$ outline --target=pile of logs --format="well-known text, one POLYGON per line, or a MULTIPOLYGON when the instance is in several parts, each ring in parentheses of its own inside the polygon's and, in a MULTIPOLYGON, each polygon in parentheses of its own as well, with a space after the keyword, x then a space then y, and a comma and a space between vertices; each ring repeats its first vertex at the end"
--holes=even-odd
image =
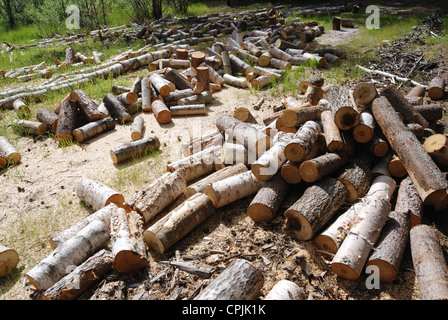
MULTIPOLYGON (((159 253, 166 252, 219 209, 246 197, 252 197, 246 213, 256 223, 268 223, 281 212, 279 208, 293 186, 298 185, 303 190, 295 194, 296 201, 284 211, 284 232, 299 241, 311 241, 319 249, 332 256, 329 266, 336 275, 351 280, 358 279, 367 266, 377 266, 381 281, 388 282, 396 279, 406 243, 410 241, 413 262, 422 299, 448 299, 447 265, 433 227, 422 223, 425 210, 441 211, 448 207, 448 183, 443 171, 448 165, 446 153, 447 137, 431 129, 443 114, 441 105, 427 104, 416 106, 393 85, 379 92, 372 83, 360 82, 352 89, 336 85, 325 85, 321 78, 315 77, 301 84, 307 89, 313 87, 322 89, 321 99, 315 104, 312 99, 303 106, 289 96, 284 109, 266 117, 263 126, 249 118, 246 122, 229 115, 220 115, 215 122, 217 130, 191 140, 183 145, 185 157, 167 166, 167 172, 144 187, 127 200, 120 194, 99 182, 84 178, 78 182, 77 196, 96 212, 51 239, 52 253, 26 274, 35 289, 42 290, 44 299, 73 299, 111 269, 124 274, 149 267, 148 248, 159 253), (83 285, 75 291, 71 284, 76 277, 83 285), (279 120, 290 126, 269 126, 279 120), (67 274, 66 267, 76 265, 76 269, 67 274), (111 246, 110 252, 103 249, 108 242, 111 246)), ((194 298, 196 299, 258 299, 264 282, 263 273, 245 259, 236 259, 194 298)), ((267 296, 272 299, 289 296, 299 300, 304 298, 302 288, 281 281, 267 296)), ((179 267, 209 278, 210 272, 194 270, 194 266, 172 263, 179 267)))

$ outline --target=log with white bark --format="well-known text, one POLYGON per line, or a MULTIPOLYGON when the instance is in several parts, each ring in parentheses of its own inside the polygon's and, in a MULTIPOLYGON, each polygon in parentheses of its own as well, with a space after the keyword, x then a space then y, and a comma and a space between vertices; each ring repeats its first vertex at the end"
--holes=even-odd
POLYGON ((83 201, 87 206, 92 207, 96 211, 106 206, 111 203, 115 204, 118 206, 122 206, 125 201, 123 195, 102 183, 98 181, 89 178, 83 177, 78 183, 76 189, 76 193, 79 199, 83 201))
POLYGON ((377 122, 381 128, 389 143, 403 163, 417 190, 424 204, 431 205, 437 204, 446 197, 448 185, 446 178, 425 150, 413 133, 409 131, 395 112, 393 108, 386 98, 381 97, 374 100, 372 104, 372 112, 377 122))
POLYGON ((240 164, 249 165, 255 161, 254 153, 250 153, 251 158, 249 161, 249 153, 246 147, 242 144, 229 142, 225 142, 222 147, 222 163, 226 165, 240 164))
POLYGON ((372 114, 369 110, 365 109, 359 113, 360 117, 359 124, 354 127, 353 130, 353 136, 355 141, 361 143, 367 143, 372 140, 372 139, 374 135, 375 124, 375 120, 372 114))
POLYGON ((24 134, 39 135, 43 135, 47 130, 47 125, 43 123, 29 120, 19 119, 14 119, 13 122, 13 126, 17 126, 24 134))
POLYGON ((199 94, 179 99, 178 101, 178 105, 182 105, 201 104, 206 104, 210 103, 213 99, 212 95, 209 91, 205 91, 199 94))
POLYGON ((42 300, 75 300, 84 292, 96 283, 105 275, 112 270, 113 257, 111 252, 104 249, 102 249, 90 257, 67 275, 57 282, 43 293, 41 297, 42 300))
POLYGON ((273 300, 306 300, 305 292, 299 285, 294 282, 289 280, 284 279, 277 282, 271 289, 263 299, 268 301, 273 300))
POLYGON ((126 161, 130 159, 141 157, 152 151, 159 150, 160 146, 160 142, 157 136, 152 136, 146 137, 138 140, 123 144, 110 150, 110 156, 114 164, 119 164, 126 161))
POLYGON ((238 57, 236 55, 230 54, 229 57, 231 64, 231 65, 234 75, 237 71, 240 72, 245 76, 249 73, 253 71, 253 68, 248 64, 238 57))
POLYGON ((169 93, 173 91, 171 86, 170 84, 171 82, 162 77, 159 73, 152 72, 149 76, 151 83, 155 88, 163 97, 168 95, 169 93))
POLYGON ((421 300, 448 300, 448 266, 438 237, 434 228, 428 225, 422 224, 412 228, 410 231, 410 242, 411 254, 419 290, 419 296, 421 300))
POLYGON ((246 78, 234 76, 229 74, 224 74, 223 77, 226 83, 236 87, 245 88, 249 87, 248 86, 248 82, 246 79, 246 78))
POLYGON ((396 112, 400 113, 403 117, 403 121, 406 123, 417 123, 425 128, 429 126, 428 121, 416 110, 414 106, 412 106, 403 94, 394 86, 390 85, 381 91, 381 96, 385 97, 390 103, 392 105, 396 112))
POLYGON ((207 66, 203 66, 202 64, 196 68, 197 77, 196 75, 197 82, 193 90, 194 95, 195 94, 199 94, 205 91, 210 91, 210 84, 209 67, 207 66))
POLYGON ((13 102, 13 108, 17 113, 19 117, 24 117, 30 114, 30 110, 24 100, 19 98, 13 102))
POLYGON ((202 135, 198 137, 189 139, 190 140, 182 144, 182 152, 184 156, 189 156, 195 153, 202 151, 207 148, 211 146, 218 146, 223 144, 223 138, 220 132, 216 130, 202 135))
POLYGON ((292 139, 288 143, 285 147, 284 152, 287 159, 293 162, 301 162, 306 156, 310 151, 313 145, 317 141, 320 131, 321 133, 321 126, 318 122, 314 121, 306 121, 294 135, 292 139))
POLYGON ((251 202, 247 210, 248 215, 254 222, 270 221, 274 218, 278 211, 282 203, 285 198, 288 191, 288 185, 279 172, 268 181, 264 183, 251 202))
POLYGON ((73 130, 72 133, 77 142, 83 142, 91 138, 100 134, 101 133, 113 130, 115 128, 116 122, 112 117, 106 117, 86 124, 73 130))
POLYGON ((110 227, 110 218, 112 214, 118 207, 115 203, 111 203, 106 206, 94 212, 78 222, 60 232, 54 236, 49 237, 49 241, 51 249, 56 249, 60 245, 77 234, 81 230, 94 220, 97 220, 101 222, 108 228, 110 227))
POLYGON ((134 141, 139 140, 143 138, 143 134, 144 128, 145 126, 143 117, 139 116, 136 116, 133 121, 131 128, 131 139, 134 141))
POLYGON ((264 282, 264 277, 260 270, 259 270, 249 262, 247 260, 237 258, 227 268, 207 285, 199 295, 194 298, 194 300, 255 300, 259 298, 264 282))
POLYGON ((193 105, 189 105, 171 106, 169 109, 171 113, 172 116, 196 115, 203 115, 207 114, 207 110, 206 109, 205 104, 191 104, 193 105))
POLYGON ((404 253, 409 236, 410 226, 409 215, 405 213, 401 213, 393 211, 389 213, 388 218, 381 232, 380 236, 372 250, 372 252, 365 266, 375 266, 379 269, 380 281, 391 282, 396 279, 404 253))
POLYGON ((264 182, 260 181, 253 175, 251 171, 245 171, 238 174, 210 184, 205 187, 204 193, 208 195, 217 209, 228 204, 256 193, 262 186, 264 182))
POLYGON ((177 207, 172 210, 166 215, 153 224, 148 228, 143 233, 146 244, 151 248, 159 253, 163 253, 183 238, 195 228, 215 213, 215 209, 209 197, 202 193, 196 193, 189 197, 177 207))
POLYGON ((186 187, 186 182, 182 176, 178 171, 173 172, 168 172, 161 176, 138 192, 134 196, 128 204, 143 216, 145 224, 151 220, 159 213, 179 196, 183 193, 186 187))
POLYGON ((126 210, 122 208, 117 208, 110 217, 110 227, 111 249, 113 257, 113 265, 114 269, 121 273, 126 273, 135 272, 147 266, 148 262, 146 254, 146 245, 143 236, 143 219, 141 215, 135 211, 126 212, 126 210))
POLYGON ((99 221, 93 221, 74 236, 59 246, 29 271, 26 274, 28 279, 37 290, 46 290, 51 287, 70 272, 73 266, 77 266, 101 249, 106 245, 110 237, 109 230, 104 224, 99 221))
POLYGON ((2 136, 0 136, 0 157, 6 159, 8 163, 16 164, 20 163, 21 159, 21 155, 14 146, 6 137, 2 136))
POLYGON ((328 99, 330 108, 333 113, 334 120, 339 129, 344 130, 348 130, 354 128, 359 122, 359 115, 358 108, 355 106, 350 98, 349 92, 347 88, 340 86, 333 86, 330 90, 328 99))
POLYGON ((423 203, 410 177, 408 176, 401 181, 398 192, 395 206, 394 211, 405 214, 409 215, 410 222, 412 227, 421 223, 424 211, 423 203))
POLYGON ((390 202, 396 187, 396 183, 392 178, 385 176, 379 176, 374 179, 367 195, 352 205, 340 215, 324 230, 315 237, 313 241, 319 249, 335 254, 337 251, 352 227, 358 223, 357 217, 365 210, 370 211, 374 210, 377 203, 376 199, 380 199, 384 201, 390 202))
POLYGON ((286 223, 284 232, 300 240, 311 240, 338 210, 346 200, 347 192, 343 184, 336 179, 328 177, 307 188, 301 197, 290 207, 285 211, 286 223))
POLYGON ((8 274, 15 269, 19 262, 19 256, 16 250, 13 249, 2 245, 0 245, 0 278, 8 274))

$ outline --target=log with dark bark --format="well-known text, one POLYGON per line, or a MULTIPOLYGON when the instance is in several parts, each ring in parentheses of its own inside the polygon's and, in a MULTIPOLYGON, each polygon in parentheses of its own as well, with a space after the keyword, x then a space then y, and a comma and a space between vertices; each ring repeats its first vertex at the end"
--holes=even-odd
POLYGON ((367 191, 371 183, 372 179, 371 169, 373 162, 372 157, 368 154, 362 153, 357 155, 356 155, 354 159, 347 165, 338 177, 338 180, 344 184, 347 190, 347 200, 349 203, 353 203, 363 196, 367 191))
POLYGON ((156 136, 150 136, 138 140, 127 143, 117 147, 110 150, 110 155, 112 160, 114 164, 119 164, 136 157, 140 157, 152 151, 158 150, 160 147, 160 142, 156 136))
POLYGON ((332 29, 335 30, 340 30, 341 26, 341 18, 336 16, 332 18, 332 29))
POLYGON ((83 113, 88 120, 89 122, 105 118, 107 116, 99 111, 98 110, 96 104, 91 100, 83 90, 78 89, 74 91, 78 95, 78 99, 77 104, 79 106, 79 110, 83 113))
POLYGON ((42 108, 44 109, 41 109, 37 112, 36 117, 39 121, 45 124, 46 124, 47 128, 48 129, 55 133, 57 128, 58 115, 54 112, 48 109, 42 108))
POLYGON ((395 87, 395 86, 391 85, 382 90, 381 95, 387 99, 396 111, 402 115, 405 123, 417 123, 421 125, 425 128, 429 126, 428 121, 416 110, 414 106, 413 107, 402 93, 395 87))
POLYGON ((434 228, 428 225, 422 224, 412 228, 410 232, 410 245, 412 258, 421 300, 448 300, 448 279, 447 281, 448 267, 441 245, 434 228))
POLYGON ((440 100, 443 98, 445 91, 445 83, 443 78, 439 76, 433 78, 429 84, 428 89, 428 97, 432 100, 440 100))
POLYGON ((84 292, 96 283, 105 275, 112 270, 113 256, 111 252, 104 249, 102 249, 90 257, 71 272, 45 291, 40 298, 43 300, 75 300, 84 292))
POLYGON ((122 124, 126 122, 130 121, 130 115, 127 111, 123 104, 116 98, 116 96, 111 93, 109 93, 103 98, 103 102, 108 111, 111 116, 112 117, 118 121, 118 123, 122 124))
POLYGON ((282 177, 279 171, 274 177, 265 183, 264 183, 251 202, 247 210, 247 213, 250 218, 256 222, 270 221, 274 218, 278 211, 282 202, 285 198, 288 190, 288 185, 282 177))
POLYGON ((260 270, 259 270, 248 261, 244 259, 235 259, 231 264, 208 285, 194 300, 255 300, 259 298, 264 282, 264 277, 260 270))
POLYGON ((423 104, 421 105, 414 106, 414 108, 429 122, 435 122, 441 119, 442 119, 444 113, 444 109, 443 105, 437 104, 423 104))
POLYGON ((69 102, 62 102, 60 111, 58 115, 58 120, 56 132, 56 139, 58 142, 65 141, 63 140, 69 141, 73 140, 73 134, 72 136, 73 131, 76 127, 76 120, 78 117, 78 108, 76 104, 69 102))
POLYGON ((340 130, 348 130, 354 128, 359 122, 359 113, 357 107, 352 103, 348 89, 344 87, 340 86, 333 86, 330 90, 328 99, 330 108, 333 113, 335 123, 340 130))
POLYGON ((345 156, 330 152, 312 159, 304 161, 300 166, 299 173, 302 179, 307 182, 311 183, 319 180, 335 172, 341 168, 348 163, 348 159, 345 156))
POLYGON ((394 211, 405 214, 409 215, 411 227, 420 224, 422 219, 424 210, 423 207, 423 203, 419 196, 417 191, 410 177, 407 177, 401 181, 398 192, 395 206, 394 211))
POLYGON ((204 221, 215 213, 215 208, 209 197, 202 193, 197 193, 192 195, 162 218, 153 224, 148 228, 143 233, 146 244, 151 248, 160 253, 163 253, 188 234, 204 221))
POLYGON ((408 130, 396 113, 394 109, 385 97, 381 97, 374 100, 372 104, 372 112, 377 122, 381 128, 389 143, 403 163, 413 182, 424 204, 431 205, 437 204, 446 197, 448 185, 446 178, 420 143, 413 133, 408 130))
POLYGON ((106 117, 86 124, 73 130, 72 134, 76 141, 81 143, 101 133, 115 129, 116 122, 112 117, 106 117))

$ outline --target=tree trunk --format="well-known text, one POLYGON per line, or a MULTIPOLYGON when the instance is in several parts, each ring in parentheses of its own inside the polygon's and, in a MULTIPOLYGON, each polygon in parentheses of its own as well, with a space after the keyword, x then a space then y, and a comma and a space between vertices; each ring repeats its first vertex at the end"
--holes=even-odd
POLYGON ((372 112, 376 120, 386 137, 389 143, 403 163, 413 182, 424 204, 431 205, 436 204, 445 197, 448 184, 444 175, 435 164, 413 133, 408 130, 395 112, 393 108, 386 98, 382 97, 374 100, 372 104, 372 112))
POLYGON ((367 143, 372 140, 372 139, 374 135, 375 124, 375 120, 372 114, 369 110, 368 111, 367 109, 360 112, 360 120, 358 125, 353 128, 353 136, 356 142, 363 143, 367 143))
POLYGON ((430 83, 428 87, 428 97, 432 100, 440 100, 443 98, 445 91, 445 83, 442 77, 438 76, 434 78, 433 78, 430 83))
POLYGON ((19 119, 14 119, 13 121, 13 125, 18 126, 25 134, 38 135, 42 135, 46 133, 47 129, 47 128, 46 124, 39 122, 27 120, 19 119))
POLYGON ((76 141, 80 143, 85 141, 103 132, 109 131, 114 129, 116 124, 115 120, 110 117, 105 118, 101 119, 91 122, 90 122, 85 125, 80 127, 73 130, 72 134, 76 140, 76 141))
POLYGON ((262 273, 246 260, 242 259, 235 259, 231 264, 208 285, 194 300, 255 300, 259 298, 264 282, 264 277, 262 273))
POLYGON ((172 114, 170 110, 165 104, 162 100, 157 100, 152 102, 151 106, 154 116, 158 122, 163 124, 171 122, 172 114))
POLYGON ((186 182, 182 176, 178 171, 170 172, 163 175, 137 193, 130 202, 131 207, 142 215, 144 219, 144 223, 148 223, 152 219, 180 195, 183 193, 186 188, 186 182))
POLYGON ((219 208, 235 201, 256 193, 260 189, 263 184, 263 182, 259 180, 253 175, 251 171, 246 171, 213 183, 206 186, 204 191, 210 198, 214 204, 215 208, 219 208))
POLYGON ((448 269, 442 248, 435 231, 431 226, 422 224, 414 227, 410 230, 410 245, 412 258, 415 272, 420 293, 420 300, 448 300, 448 269))
POLYGON ((76 127, 76 120, 78 116, 78 108, 76 104, 69 102, 63 102, 58 116, 58 120, 56 132, 56 139, 59 143, 64 140, 73 140, 73 134, 72 136, 73 131, 76 127))
POLYGON ((377 199, 379 199, 390 202, 396 186, 395 182, 392 178, 385 176, 379 176, 373 181, 367 195, 359 201, 355 203, 347 210, 340 215, 323 231, 314 238, 314 242, 319 249, 335 254, 349 232, 351 228, 359 222, 358 216, 365 210, 372 211, 377 204, 377 199))
POLYGON ((98 282, 98 280, 112 270, 113 257, 110 251, 102 249, 88 259, 44 292, 41 296, 42 300, 75 300, 84 292, 93 285, 98 282))
POLYGON ((302 179, 307 182, 311 183, 319 180, 335 172, 340 169, 347 164, 348 160, 345 156, 330 152, 315 158, 305 161, 300 165, 299 169, 299 173, 302 179))
POLYGON ((378 239, 389 214, 391 210, 390 202, 376 197, 372 197, 370 201, 374 201, 374 205, 365 208, 357 214, 357 218, 358 222, 352 227, 333 258, 331 264, 331 268, 334 273, 343 278, 353 280, 358 279, 374 244, 378 239))
POLYGON ((347 192, 343 184, 333 178, 327 178, 306 189, 303 195, 290 207, 285 211, 286 225, 283 231, 300 240, 311 240, 314 236, 332 217, 346 200, 347 192))
POLYGON ((319 134, 321 130, 319 123, 312 121, 307 121, 294 135, 293 139, 287 144, 284 150, 285 155, 287 159, 293 162, 301 162, 311 150, 313 144, 317 141, 319 134))
POLYGON ((154 19, 157 20, 162 18, 162 0, 152 0, 152 6, 153 10, 152 11, 154 19))
POLYGON ((306 300, 305 294, 301 287, 294 282, 284 279, 277 282, 263 299, 268 301, 273 300, 306 300))
POLYGON ((407 177, 401 181, 397 196, 395 208, 396 212, 409 215, 411 227, 413 227, 421 223, 422 218, 424 210, 422 201, 418 194, 418 193, 410 177, 407 177))
POLYGON ((110 219, 110 226, 111 248, 113 259, 113 265, 114 269, 121 273, 129 273, 138 271, 147 266, 148 262, 146 254, 146 245, 143 236, 143 219, 141 215, 134 211, 126 212, 126 210, 122 208, 117 208, 113 213, 110 219))
POLYGON ((46 124, 47 128, 51 130, 54 134, 56 131, 57 127, 58 115, 52 111, 48 109, 41 109, 36 113, 36 118, 41 122, 45 124, 46 124))
POLYGON ((135 157, 139 157, 143 156, 149 152, 160 149, 160 142, 156 136, 149 136, 151 137, 146 137, 139 140, 133 141, 122 145, 111 150, 110 153, 111 158, 114 164, 118 164, 126 161, 130 159, 135 157))
POLYGON ((99 221, 93 221, 74 236, 59 246, 51 253, 25 274, 28 279, 37 290, 47 290, 66 275, 69 267, 80 265, 84 261, 107 244, 109 237, 109 231, 105 225, 99 221))
POLYGON ((204 221, 214 214, 215 208, 208 196, 202 193, 197 193, 190 196, 185 201, 162 218, 156 222, 143 232, 146 244, 159 253, 162 254, 204 221))
POLYGON ((84 177, 78 183, 76 188, 76 192, 79 199, 83 201, 87 206, 92 207, 96 211, 112 203, 116 204, 117 206, 121 206, 124 204, 125 200, 122 194, 112 189, 100 182, 84 177))
POLYGON ((347 201, 352 204, 360 198, 364 196, 370 185, 372 180, 371 167, 373 162, 369 154, 358 154, 342 172, 338 177, 338 180, 343 183, 347 190, 347 201))
POLYGON ((0 245, 0 277, 2 277, 8 274, 15 269, 18 264, 19 260, 19 256, 16 250, 0 245))
POLYGON ((145 125, 144 123, 144 119, 140 116, 136 116, 133 121, 131 128, 131 140, 134 141, 139 140, 143 138, 143 133, 145 125))
POLYGON ((108 111, 111 116, 118 121, 118 123, 122 124, 126 122, 130 121, 130 115, 127 111, 123 104, 111 93, 108 93, 103 99, 104 104, 108 111))
POLYGON ((337 126, 341 130, 348 130, 354 128, 359 122, 359 112, 350 99, 349 91, 344 87, 337 86, 333 86, 329 93, 329 100, 331 111, 333 112, 334 120, 337 126))
POLYGON ((49 238, 50 247, 53 250, 69 239, 73 237, 81 230, 91 223, 92 221, 97 220, 101 222, 108 228, 110 228, 110 218, 113 213, 118 207, 115 203, 111 203, 89 215, 83 219, 64 230, 60 232, 54 236, 49 238))
POLYGON ((280 173, 276 173, 268 182, 264 183, 250 204, 247 211, 248 215, 254 222, 271 221, 277 213, 279 209, 281 204, 285 198, 288 190, 288 185, 282 178, 280 173))
POLYGON ((412 106, 406 98, 397 88, 391 85, 381 91, 381 96, 385 97, 393 107, 396 112, 400 113, 403 117, 405 123, 417 123, 421 125, 425 128, 429 126, 428 121, 416 110, 414 106, 412 106))
POLYGON ((333 152, 337 152, 342 151, 344 144, 339 129, 336 125, 334 121, 333 113, 329 110, 321 111, 321 121, 326 144, 328 151, 333 152))
POLYGON ((89 122, 105 118, 107 116, 106 115, 98 111, 96 104, 90 99, 84 91, 78 89, 74 92, 79 96, 77 103, 81 112, 85 115, 89 122))
POLYGON ((213 183, 227 178, 238 174, 244 172, 248 171, 247 167, 242 163, 237 163, 237 164, 226 167, 219 170, 213 173, 198 181, 193 184, 188 186, 185 191, 185 196, 189 197, 197 193, 204 193, 206 186, 213 183))
POLYGON ((410 225, 409 216, 405 213, 400 213, 393 211, 388 214, 388 219, 385 224, 369 258, 365 266, 376 266, 379 270, 380 280, 386 282, 391 282, 395 280, 398 273, 406 245, 409 237, 410 225))

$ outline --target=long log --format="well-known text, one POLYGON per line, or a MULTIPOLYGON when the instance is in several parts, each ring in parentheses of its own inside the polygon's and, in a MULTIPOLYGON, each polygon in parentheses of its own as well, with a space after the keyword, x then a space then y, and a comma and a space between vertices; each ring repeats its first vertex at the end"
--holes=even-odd
POLYGON ((51 253, 25 274, 28 279, 37 290, 47 290, 67 274, 68 268, 79 265, 96 252, 104 247, 109 239, 109 231, 105 225, 99 221, 93 221, 74 236, 59 246, 51 253))
POLYGON ((177 207, 146 229, 143 234, 146 244, 151 248, 159 253, 163 253, 184 237, 204 221, 214 214, 215 209, 209 197, 202 193, 196 193, 189 197, 177 207))
POLYGON ((76 127, 76 123, 78 108, 76 104, 69 102, 62 102, 60 111, 58 115, 58 120, 56 132, 56 140, 59 142, 66 140, 70 142, 73 138, 73 131, 76 127))
POLYGON ((411 227, 420 224, 422 219, 424 210, 422 201, 418 194, 416 189, 412 182, 411 178, 408 176, 401 181, 398 192, 395 206, 394 211, 405 214, 409 215, 411 227))
POLYGON ((144 156, 146 154, 152 151, 158 150, 160 147, 160 142, 157 136, 152 136, 146 137, 138 140, 123 144, 110 150, 110 156, 114 164, 118 164, 126 161, 132 158, 144 156))
POLYGON ((77 142, 83 142, 101 133, 115 129, 116 122, 112 117, 108 117, 106 118, 102 118, 96 121, 90 122, 83 126, 74 129, 72 133, 77 142))
POLYGON ((178 171, 170 172, 163 175, 151 183, 135 194, 129 204, 131 207, 142 215, 145 223, 149 222, 151 220, 159 213, 179 196, 183 193, 186 187, 186 182, 182 176, 178 171))
POLYGON ((261 293, 261 289, 264 283, 264 277, 262 273, 249 262, 243 259, 235 259, 231 264, 208 285, 194 300, 254 300, 258 299, 261 293))
POLYGON ((111 93, 109 93, 103 98, 103 102, 108 111, 111 116, 112 117, 118 121, 118 123, 122 124, 126 122, 130 121, 130 115, 127 111, 123 104, 111 93))
POLYGON ((412 228, 410 232, 410 242, 411 254, 420 294, 420 300, 448 300, 448 279, 447 281, 448 268, 441 245, 434 228, 428 225, 422 224, 412 228))
POLYGON ((286 225, 283 231, 300 240, 311 240, 318 231, 327 223, 345 201, 347 196, 347 192, 343 184, 334 178, 326 178, 306 189, 303 195, 290 207, 285 211, 286 225))
POLYGON ((113 257, 110 251, 102 249, 89 258, 43 293, 41 297, 42 300, 75 300, 84 292, 96 283, 106 274, 112 270, 113 257))
POLYGON ((413 133, 409 131, 395 112, 393 108, 386 98, 381 97, 374 100, 372 104, 372 112, 377 122, 381 128, 389 143, 403 163, 417 190, 424 204, 433 205, 445 198, 447 193, 448 183, 445 177, 425 150, 413 133))
POLYGON ((112 203, 118 206, 122 206, 125 201, 123 195, 119 192, 118 192, 98 181, 89 178, 83 177, 78 183, 76 189, 76 193, 79 199, 83 201, 87 206, 92 207, 96 211, 112 203))
POLYGON ((134 211, 126 212, 126 210, 122 208, 117 208, 110 217, 110 227, 111 249, 113 257, 113 265, 114 269, 121 273, 126 273, 135 272, 147 266, 148 262, 146 254, 146 245, 143 236, 143 219, 141 215, 134 211))
POLYGON ((18 254, 16 250, 7 247, 2 245, 0 245, 0 277, 2 277, 8 274, 15 269, 18 264, 20 259, 18 254))
POLYGON ((235 201, 251 195, 257 192, 263 184, 263 182, 259 180, 253 175, 251 171, 246 171, 213 183, 206 186, 204 191, 210 198, 217 209, 235 201))
POLYGON ((78 99, 77 104, 78 105, 81 112, 85 115, 89 122, 105 118, 107 116, 99 111, 98 110, 96 104, 91 100, 83 90, 78 89, 74 91, 78 95, 78 99))

